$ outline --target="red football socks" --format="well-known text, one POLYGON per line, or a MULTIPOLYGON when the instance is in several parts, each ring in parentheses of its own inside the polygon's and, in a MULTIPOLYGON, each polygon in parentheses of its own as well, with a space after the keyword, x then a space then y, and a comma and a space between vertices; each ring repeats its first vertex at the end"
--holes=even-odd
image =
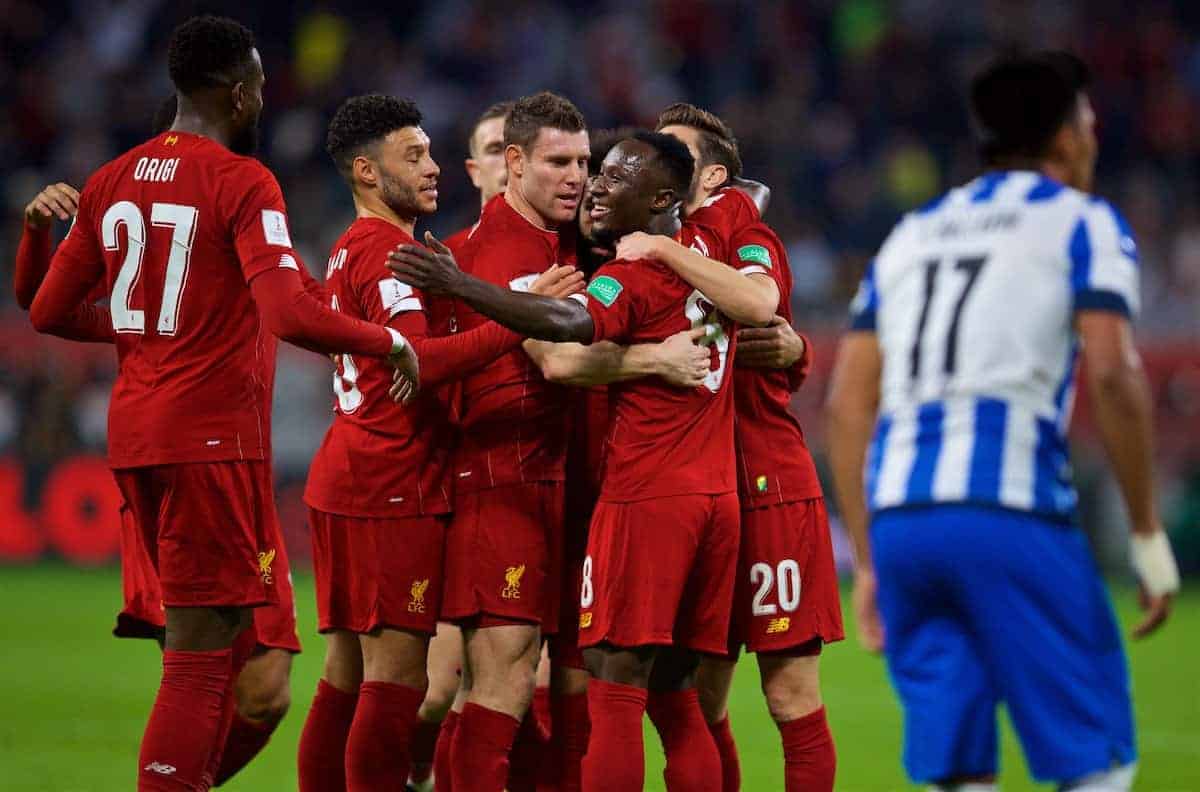
POLYGON ((508 775, 509 762, 508 757, 520 725, 518 720, 506 714, 468 702, 462 712, 455 731, 451 748, 451 772, 454 792, 503 792, 508 775))
POLYGON ((740 764, 737 747, 732 732, 729 717, 727 714, 720 722, 708 724, 721 760, 722 792, 737 792, 740 788, 740 764))
POLYGON ((647 691, 632 686, 592 679, 589 683, 587 697, 591 728, 587 752, 582 762, 582 788, 587 792, 625 792, 644 789, 644 748, 642 734, 642 720, 647 701, 647 691))
POLYGON ((829 792, 833 790, 836 767, 836 756, 834 742, 827 723, 824 707, 792 721, 777 723, 782 739, 785 764, 785 787, 787 792, 829 792))
POLYGON ((401 786, 407 781, 410 765, 410 743, 417 712, 424 698, 424 690, 408 686, 378 681, 368 681, 361 684, 358 703, 347 741, 345 759, 347 792, 371 792, 401 786))
POLYGON ((216 776, 214 785, 219 786, 239 771, 265 747, 278 724, 278 720, 259 722, 247 720, 235 712, 229 733, 225 741, 224 748, 216 776))
POLYGON ((682 691, 649 693, 647 711, 661 738, 666 759, 664 775, 668 792, 711 792, 713 780, 722 776, 721 759, 700 708, 697 690, 693 688, 682 691))
POLYGON ((553 700, 553 723, 551 735, 551 745, 555 755, 553 763, 557 771, 559 792, 581 792, 581 763, 587 749, 590 726, 586 693, 569 695, 563 694, 556 695, 553 700))
POLYGON ((432 771, 435 752, 442 724, 438 722, 431 722, 425 721, 418 717, 415 723, 410 744, 411 765, 410 778, 417 783, 427 780, 432 771))
POLYGON ((214 651, 194 652, 167 650, 163 652, 163 674, 157 696, 141 743, 137 789, 141 792, 167 792, 207 788, 206 772, 213 751, 217 749, 225 712, 224 708, 232 679, 232 649, 214 651))
POLYGON ((236 715, 236 703, 235 690, 237 678, 252 655, 257 644, 257 633, 252 627, 242 631, 236 636, 231 648, 231 673, 223 705, 222 719, 214 749, 209 758, 205 771, 205 778, 209 786, 214 785, 222 763, 224 754, 236 715))
POLYGON ((535 792, 539 775, 544 764, 545 752, 549 737, 548 730, 544 729, 535 711, 532 707, 522 720, 511 751, 507 782, 505 788, 509 792, 535 792))
POLYGON ((451 792, 453 788, 451 774, 451 745, 461 717, 460 713, 450 710, 442 723, 434 754, 434 776, 435 792, 451 792))
POLYGON ((535 687, 530 710, 535 719, 537 725, 543 736, 543 740, 547 739, 551 731, 551 720, 550 691, 549 687, 535 687))
POLYGON ((346 745, 357 706, 358 694, 342 691, 321 678, 304 726, 299 743, 298 756, 299 786, 300 792, 342 792, 346 789, 345 766, 346 745))

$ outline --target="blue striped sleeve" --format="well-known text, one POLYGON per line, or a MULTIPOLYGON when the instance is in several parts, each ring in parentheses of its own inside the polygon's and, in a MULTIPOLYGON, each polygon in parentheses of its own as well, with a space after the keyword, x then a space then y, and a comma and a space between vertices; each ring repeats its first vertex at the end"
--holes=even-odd
POLYGON ((1085 210, 1076 220, 1068 241, 1068 252, 1074 310, 1098 310, 1115 312, 1131 318, 1137 315, 1140 303, 1138 255, 1136 245, 1129 225, 1111 204, 1100 199, 1093 199, 1085 210))
POLYGON ((850 307, 850 330, 874 331, 876 327, 876 316, 878 305, 878 293, 875 282, 875 262, 871 261, 868 265, 850 307))

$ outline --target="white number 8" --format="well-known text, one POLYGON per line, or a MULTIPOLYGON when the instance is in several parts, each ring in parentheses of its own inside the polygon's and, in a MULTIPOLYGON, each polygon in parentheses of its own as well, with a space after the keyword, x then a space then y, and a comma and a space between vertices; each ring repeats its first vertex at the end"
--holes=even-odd
POLYGON ((718 312, 715 308, 706 315, 700 301, 708 299, 698 290, 694 290, 688 298, 685 305, 685 315, 690 321, 693 329, 703 326, 707 326, 708 334, 700 343, 704 346, 714 346, 718 354, 718 367, 708 373, 703 384, 713 393, 719 391, 725 374, 729 344, 729 339, 719 321, 718 312))
POLYGON ((592 576, 593 564, 592 557, 589 555, 584 558, 582 573, 582 581, 580 603, 580 607, 585 609, 591 607, 594 601, 594 589, 592 581, 592 576))
POLYGON ((753 564, 750 570, 750 583, 759 587, 752 601, 752 615, 757 616, 773 616, 777 611, 775 604, 764 604, 764 600, 769 594, 776 578, 778 579, 778 598, 779 606, 785 612, 794 612, 800 604, 801 586, 799 563, 792 559, 783 559, 775 571, 768 563, 758 562, 753 564))

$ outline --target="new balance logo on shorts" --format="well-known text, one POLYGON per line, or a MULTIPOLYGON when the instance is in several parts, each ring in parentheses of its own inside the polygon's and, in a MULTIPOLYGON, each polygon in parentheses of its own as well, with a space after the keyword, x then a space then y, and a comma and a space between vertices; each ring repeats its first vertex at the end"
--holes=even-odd
POLYGON ((156 773, 162 775, 172 775, 178 771, 176 767, 168 764, 156 762, 151 762, 143 768, 144 771, 156 773))
POLYGON ((779 634, 787 632, 790 628, 790 617, 781 617, 771 619, 768 623, 765 630, 766 634, 779 634))
POLYGON ((580 614, 579 627, 583 629, 589 628, 592 624, 593 613, 589 611, 580 614))

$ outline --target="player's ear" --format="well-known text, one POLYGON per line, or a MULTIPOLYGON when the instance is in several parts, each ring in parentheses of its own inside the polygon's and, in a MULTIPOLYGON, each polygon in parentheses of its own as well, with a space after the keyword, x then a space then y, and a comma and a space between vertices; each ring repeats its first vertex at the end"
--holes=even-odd
POLYGON ((510 174, 519 178, 523 176, 524 156, 524 151, 516 144, 509 144, 505 149, 504 153, 507 169, 510 174))
POLYGON ((377 184, 378 178, 377 170, 374 163, 370 158, 361 155, 354 158, 351 165, 354 181, 360 183, 373 187, 377 184))
POLYGON ((480 168, 477 162, 474 158, 467 158, 465 161, 465 167, 469 177, 473 185, 476 189, 481 189, 480 176, 480 168))
POLYGON ((724 165, 718 164, 712 164, 704 167, 701 171, 701 185, 704 190, 709 191, 716 190, 728 181, 728 170, 724 165))
POLYGON ((660 213, 669 211, 671 207, 680 201, 680 197, 676 195, 675 191, 668 188, 658 190, 652 200, 651 207, 656 213, 660 213))
POLYGON ((235 117, 240 116, 247 103, 248 95, 248 87, 244 81, 239 81, 232 86, 230 93, 232 112, 235 117))

